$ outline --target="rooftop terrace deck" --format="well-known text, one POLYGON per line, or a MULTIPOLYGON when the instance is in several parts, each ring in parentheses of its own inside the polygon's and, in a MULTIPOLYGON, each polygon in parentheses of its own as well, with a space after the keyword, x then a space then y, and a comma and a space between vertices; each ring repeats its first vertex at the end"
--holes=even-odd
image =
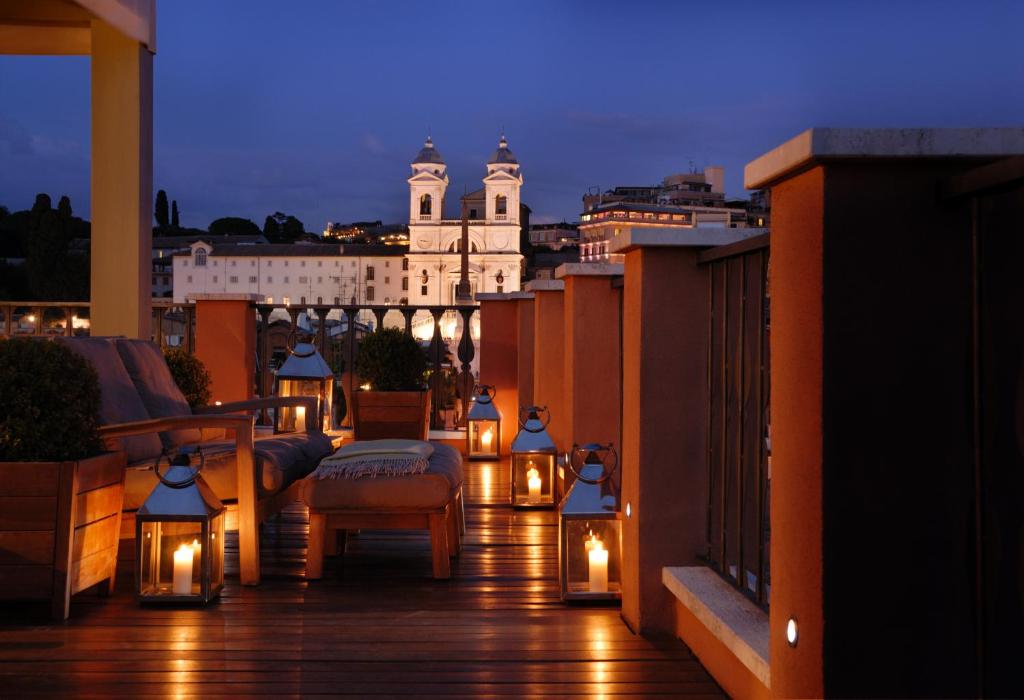
MULTIPOLYGON (((132 595, 131 554, 123 540, 117 593, 108 600, 87 593, 74 598, 71 618, 65 625, 41 624, 47 611, 11 606, 0 607, 0 697, 17 698, 41 694, 69 697, 262 695, 451 696, 654 696, 724 697, 720 689, 683 644, 673 639, 650 640, 630 633, 615 608, 566 607, 558 600, 556 519, 554 512, 514 512, 506 503, 508 466, 496 463, 470 463, 467 478, 467 539, 449 582, 431 580, 428 533, 366 532, 351 540, 346 558, 327 560, 324 580, 308 583, 302 578, 307 532, 306 510, 298 504, 266 526, 263 553, 264 582, 258 588, 242 588, 230 579, 220 601, 207 609, 139 608, 132 595)), ((237 551, 229 538, 229 574, 237 574, 237 551)))

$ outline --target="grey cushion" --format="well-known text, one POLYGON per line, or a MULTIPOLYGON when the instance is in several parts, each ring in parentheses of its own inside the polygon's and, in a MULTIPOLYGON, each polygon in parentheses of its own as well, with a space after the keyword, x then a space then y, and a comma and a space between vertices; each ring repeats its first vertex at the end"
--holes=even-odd
MULTIPOLYGON (((278 493, 313 471, 321 459, 332 452, 331 439, 322 433, 289 433, 258 438, 255 442, 255 450, 258 498, 278 493)), ((234 440, 219 440, 200 443, 207 460, 201 475, 221 501, 237 501, 237 479, 234 440)), ((125 496, 125 510, 135 510, 143 503, 158 482, 151 468, 155 459, 131 466, 126 473, 125 496)))
MULTIPOLYGON (((125 367, 150 417, 159 418, 191 415, 191 410, 182 392, 176 384, 159 347, 150 341, 134 339, 116 339, 115 345, 125 367)), ((202 438, 199 429, 183 429, 163 432, 160 437, 164 446, 170 449, 189 443, 199 442, 202 438)))
MULTIPOLYGON (((101 394, 100 423, 106 425, 146 420, 151 418, 123 363, 112 339, 99 337, 61 337, 54 338, 89 362, 98 374, 101 394)), ((122 438, 116 440, 126 453, 129 463, 154 458, 160 454, 162 445, 156 433, 122 438)))
POLYGON ((428 469, 426 473, 403 476, 379 476, 372 478, 348 479, 326 479, 306 478, 302 483, 302 497, 309 507, 322 510, 339 509, 382 511, 390 509, 421 508, 425 509, 438 508, 448 502, 456 489, 462 485, 464 479, 461 455, 454 447, 440 443, 434 443, 435 450, 429 459, 428 469))

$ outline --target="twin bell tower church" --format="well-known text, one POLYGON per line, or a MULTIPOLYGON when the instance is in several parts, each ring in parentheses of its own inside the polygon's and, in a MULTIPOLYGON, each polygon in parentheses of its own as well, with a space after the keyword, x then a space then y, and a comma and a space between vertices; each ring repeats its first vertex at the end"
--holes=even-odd
MULTIPOLYGON (((482 188, 464 195, 462 199, 463 211, 468 220, 469 262, 468 276, 473 295, 479 292, 519 292, 521 272, 520 233, 528 224, 528 208, 521 205, 520 195, 523 179, 518 162, 503 135, 497 149, 488 161, 482 188)), ((445 200, 449 179, 443 158, 429 136, 411 165, 412 174, 409 180, 409 251, 408 255, 409 303, 413 305, 448 305, 456 303, 456 290, 461 274, 462 219, 444 219, 445 200)))

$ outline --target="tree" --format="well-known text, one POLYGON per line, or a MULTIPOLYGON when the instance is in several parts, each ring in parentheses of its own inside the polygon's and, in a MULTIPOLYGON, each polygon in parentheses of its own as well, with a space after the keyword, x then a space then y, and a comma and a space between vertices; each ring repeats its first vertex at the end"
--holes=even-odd
POLYGON ((275 242, 278 238, 280 234, 280 228, 276 220, 273 216, 268 215, 265 219, 262 234, 271 242, 275 242))
POLYGON ((67 195, 63 195, 59 201, 57 210, 60 218, 69 224, 72 217, 72 209, 69 197, 67 195))
POLYGON ((251 235, 257 236, 261 234, 259 227, 249 219, 237 217, 223 217, 211 222, 208 228, 208 232, 212 236, 251 235))
POLYGON ((166 228, 169 226, 168 203, 166 192, 161 189, 157 192, 154 215, 158 226, 161 228, 166 228))
POLYGON ((178 206, 176 200, 172 200, 171 211, 171 227, 176 229, 180 227, 178 206))
POLYGON ((299 220, 293 216, 288 216, 286 219, 282 228, 282 237, 285 242, 291 243, 296 241, 305 233, 304 224, 299 220))

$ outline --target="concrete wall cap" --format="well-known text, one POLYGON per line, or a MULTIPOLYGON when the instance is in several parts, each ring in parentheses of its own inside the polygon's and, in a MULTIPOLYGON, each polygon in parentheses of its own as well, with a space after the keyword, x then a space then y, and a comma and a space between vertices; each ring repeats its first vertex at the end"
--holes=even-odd
POLYGON ((714 636, 767 688, 771 688, 769 658, 770 627, 768 615, 709 568, 701 567, 664 567, 662 571, 662 583, 705 627, 714 636))
POLYGON ((536 279, 528 282, 525 287, 527 292, 548 291, 564 291, 564 283, 562 280, 544 279, 536 279))
POLYGON ((879 158, 991 158, 1024 154, 1024 128, 906 128, 902 129, 814 128, 805 131, 747 164, 744 171, 745 187, 749 189, 765 188, 818 161, 833 159, 879 158))
POLYGON ((193 293, 186 295, 186 302, 207 301, 237 301, 258 302, 262 301, 264 297, 262 295, 250 293, 193 293))
POLYGON ((624 264, 618 263, 564 263, 555 268, 554 274, 556 279, 561 279, 568 276, 619 276, 624 274, 624 264))
POLYGON ((649 228, 630 228, 622 229, 619 235, 609 239, 609 253, 623 253, 642 247, 661 247, 665 248, 678 247, 710 247, 734 243, 768 232, 767 228, 744 228, 706 227, 691 227, 649 228))
POLYGON ((533 294, 526 292, 519 292, 491 293, 480 292, 475 295, 476 302, 487 301, 508 301, 520 299, 533 299, 533 294))

